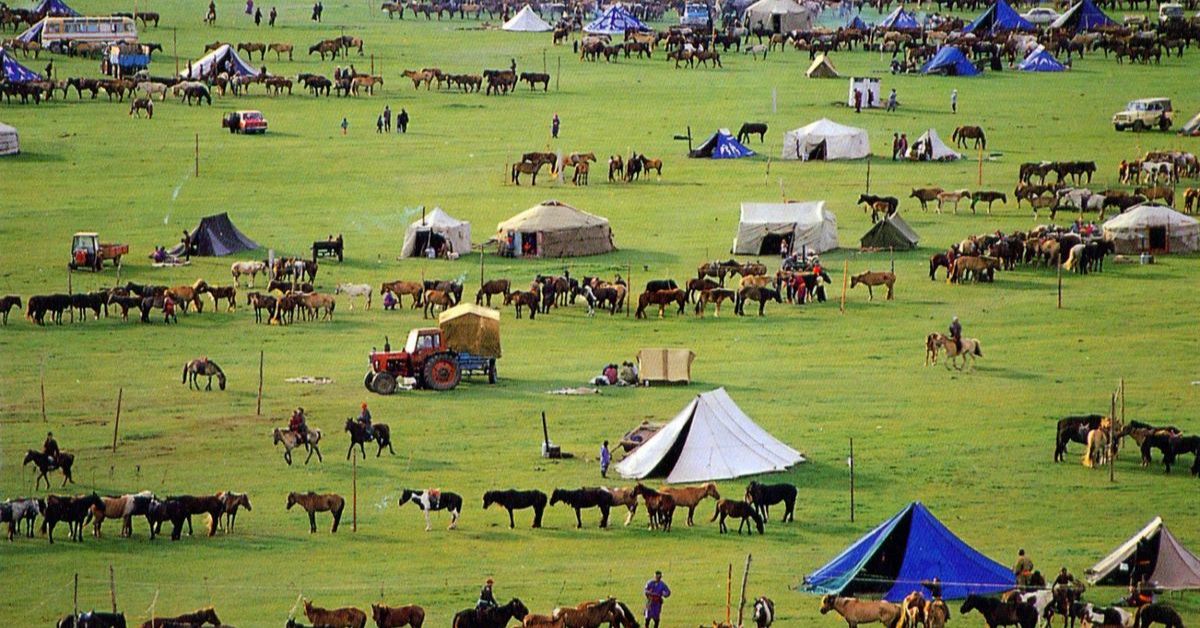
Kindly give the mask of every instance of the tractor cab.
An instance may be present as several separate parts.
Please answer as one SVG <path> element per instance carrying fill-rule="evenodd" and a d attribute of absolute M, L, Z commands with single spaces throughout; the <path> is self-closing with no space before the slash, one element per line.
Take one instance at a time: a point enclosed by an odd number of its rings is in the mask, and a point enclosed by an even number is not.
<path fill-rule="evenodd" d="M 74 234 L 71 249 L 72 262 L 75 267 L 95 267 L 97 261 L 96 256 L 99 249 L 98 234 L 91 232 L 81 232 Z"/>
<path fill-rule="evenodd" d="M 410 355 L 414 355 L 439 349 L 441 346 L 441 330 L 438 328 L 418 328 L 410 331 L 405 346 L 404 351 Z"/>

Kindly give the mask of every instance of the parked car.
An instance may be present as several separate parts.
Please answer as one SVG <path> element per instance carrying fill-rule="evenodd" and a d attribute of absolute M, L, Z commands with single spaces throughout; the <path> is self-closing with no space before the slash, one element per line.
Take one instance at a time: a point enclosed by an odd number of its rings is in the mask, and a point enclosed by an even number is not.
<path fill-rule="evenodd" d="M 227 114 L 222 119 L 222 128 L 228 128 L 231 133 L 243 133 L 247 134 L 262 133 L 266 132 L 268 125 L 267 121 L 263 116 L 261 112 L 253 110 L 239 111 Z"/>
<path fill-rule="evenodd" d="M 1184 8 L 1182 4 L 1174 3 L 1165 3 L 1159 5 L 1158 12 L 1158 18 L 1160 23 L 1164 23 L 1173 20 L 1182 20 L 1186 19 Z"/>
<path fill-rule="evenodd" d="M 1060 14 L 1048 7 L 1036 7 L 1020 15 L 1026 20 L 1036 25 L 1047 25 L 1052 23 L 1060 17 Z"/>
<path fill-rule="evenodd" d="M 1156 126 L 1162 131 L 1166 131 L 1172 126 L 1174 114 L 1170 98 L 1146 98 L 1129 102 L 1124 110 L 1114 115 L 1111 121 L 1118 132 L 1130 128 L 1136 131 L 1143 131 Z"/>

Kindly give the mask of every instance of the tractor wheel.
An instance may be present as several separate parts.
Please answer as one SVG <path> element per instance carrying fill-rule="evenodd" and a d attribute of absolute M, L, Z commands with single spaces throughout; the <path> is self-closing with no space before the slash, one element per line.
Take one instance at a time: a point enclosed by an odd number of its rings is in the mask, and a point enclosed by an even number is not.
<path fill-rule="evenodd" d="M 376 374 L 371 382 L 371 387 L 376 394 L 385 395 L 390 395 L 394 393 L 397 387 L 397 381 L 395 377 L 389 373 L 382 372 Z"/>
<path fill-rule="evenodd" d="M 488 377 L 488 384 L 495 384 L 497 379 L 496 360 L 494 359 L 489 360 Z"/>
<path fill-rule="evenodd" d="M 457 386 L 461 380 L 461 371 L 456 358 L 448 353 L 441 353 L 430 356 L 423 367 L 423 379 L 425 387 L 433 390 L 442 391 L 451 389 Z"/>
<path fill-rule="evenodd" d="M 375 392 L 373 385 L 373 381 L 375 374 L 373 371 L 368 371 L 366 374 L 363 382 L 366 389 L 371 392 Z"/>

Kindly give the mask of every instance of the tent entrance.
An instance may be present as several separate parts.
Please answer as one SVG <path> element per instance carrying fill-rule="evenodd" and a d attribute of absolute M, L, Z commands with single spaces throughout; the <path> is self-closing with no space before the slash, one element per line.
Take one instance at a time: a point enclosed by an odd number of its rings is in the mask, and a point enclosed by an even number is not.
<path fill-rule="evenodd" d="M 771 24 L 772 32 L 776 34 L 781 34 L 784 30 L 782 24 L 782 15 L 778 14 L 773 14 L 771 17 Z"/>
<path fill-rule="evenodd" d="M 768 233 L 763 238 L 758 255 L 778 255 L 781 251 L 781 245 L 786 244 L 789 251 L 792 250 L 792 243 L 794 234 L 794 230 L 784 234 Z"/>
<path fill-rule="evenodd" d="M 416 232 L 412 256 L 417 257 L 426 256 L 426 250 L 432 248 L 435 255 L 446 245 L 446 239 L 440 234 L 428 229 L 423 229 Z"/>
<path fill-rule="evenodd" d="M 873 594 L 882 596 L 892 589 L 899 574 L 907 551 L 913 515 L 910 513 L 900 521 L 881 544 L 877 552 L 866 564 L 843 594 L 850 595 Z"/>
<path fill-rule="evenodd" d="M 1150 251 L 1165 251 L 1168 246 L 1167 231 L 1165 227 L 1150 227 L 1148 230 L 1148 242 Z"/>
<path fill-rule="evenodd" d="M 822 140 L 808 152 L 807 160 L 826 160 L 827 148 L 827 144 L 826 140 Z"/>
<path fill-rule="evenodd" d="M 533 257 L 540 255 L 538 244 L 538 232 L 518 232 L 517 235 L 518 242 L 520 242 L 520 250 L 522 256 Z"/>

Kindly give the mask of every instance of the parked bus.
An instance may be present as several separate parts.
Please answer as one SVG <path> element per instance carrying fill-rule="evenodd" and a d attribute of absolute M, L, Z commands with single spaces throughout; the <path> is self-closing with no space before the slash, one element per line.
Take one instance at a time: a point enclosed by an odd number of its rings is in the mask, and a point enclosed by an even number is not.
<path fill-rule="evenodd" d="M 44 19 L 40 35 L 43 46 L 48 48 L 54 45 L 61 48 L 73 41 L 103 43 L 136 43 L 138 35 L 134 20 L 127 17 L 113 17 L 48 17 Z"/>

